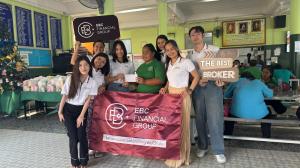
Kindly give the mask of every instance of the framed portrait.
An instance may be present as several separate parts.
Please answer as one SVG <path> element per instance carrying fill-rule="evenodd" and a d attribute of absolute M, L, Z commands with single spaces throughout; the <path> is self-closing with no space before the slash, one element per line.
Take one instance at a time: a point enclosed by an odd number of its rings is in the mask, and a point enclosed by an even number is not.
<path fill-rule="evenodd" d="M 253 20 L 252 23 L 252 32 L 260 32 L 261 30 L 261 20 Z"/>
<path fill-rule="evenodd" d="M 228 22 L 226 25 L 226 33 L 229 34 L 234 34 L 235 32 L 235 22 Z"/>
<path fill-rule="evenodd" d="M 240 22 L 239 25 L 239 34 L 243 34 L 248 33 L 248 22 Z"/>

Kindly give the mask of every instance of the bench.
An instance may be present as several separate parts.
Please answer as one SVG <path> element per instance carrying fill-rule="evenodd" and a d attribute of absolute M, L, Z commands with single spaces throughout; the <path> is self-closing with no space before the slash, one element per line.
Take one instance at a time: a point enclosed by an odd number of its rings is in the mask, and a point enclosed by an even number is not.
<path fill-rule="evenodd" d="M 254 123 L 269 123 L 273 124 L 288 125 L 300 125 L 300 120 L 296 120 L 280 119 L 247 119 L 231 117 L 224 117 L 224 120 L 227 121 L 245 122 Z"/>
<path fill-rule="evenodd" d="M 268 123 L 282 125 L 293 125 L 300 126 L 300 120 L 280 119 L 248 119 L 229 117 L 224 117 L 224 121 L 234 121 L 238 122 L 255 123 Z M 279 139 L 269 138 L 252 137 L 240 136 L 224 135 L 225 140 L 226 139 L 243 140 L 253 141 L 272 142 L 283 143 L 296 144 L 300 144 L 300 140 Z"/>

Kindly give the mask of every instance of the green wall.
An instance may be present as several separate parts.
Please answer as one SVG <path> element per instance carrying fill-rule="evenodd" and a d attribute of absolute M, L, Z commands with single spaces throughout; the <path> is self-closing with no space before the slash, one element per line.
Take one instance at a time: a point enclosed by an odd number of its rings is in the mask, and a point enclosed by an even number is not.
<path fill-rule="evenodd" d="M 130 29 L 121 29 L 121 39 L 131 39 L 132 45 L 132 50 L 134 54 L 140 54 L 143 42 L 152 42 L 155 46 L 155 40 L 158 34 L 158 26 L 153 27 L 136 28 Z M 184 37 L 188 32 L 190 28 L 194 26 L 199 25 L 203 26 L 206 32 L 211 32 L 217 27 L 222 25 L 222 21 L 216 22 L 218 21 L 207 21 L 205 22 L 191 22 L 180 25 L 172 26 L 168 25 L 168 33 L 175 33 L 175 39 L 179 45 L 180 49 L 184 49 L 185 45 Z M 274 29 L 274 20 L 271 16 L 266 18 L 266 45 L 270 45 L 285 44 L 286 42 L 286 33 L 290 28 L 290 17 L 288 14 L 285 28 L 278 29 Z M 222 47 L 222 35 L 217 38 L 214 33 L 213 38 L 213 44 L 217 46 Z M 234 19 L 237 20 L 239 19 Z M 171 38 L 173 37 L 168 37 Z"/>
<path fill-rule="evenodd" d="M 155 40 L 158 34 L 158 26 L 147 27 L 126 29 L 121 29 L 121 39 L 131 39 L 132 45 L 132 52 L 135 54 L 140 54 L 142 47 L 145 43 L 153 43 L 155 46 Z M 73 47 L 73 40 L 71 32 L 72 28 L 71 23 L 72 22 L 71 17 L 53 12 L 43 9 L 31 6 L 24 3 L 18 2 L 15 0 L 0 0 L 0 2 L 6 3 L 12 5 L 13 12 L 13 16 L 15 19 L 15 10 L 14 6 L 19 6 L 28 9 L 32 11 L 36 11 L 42 13 L 62 19 L 62 31 L 63 49 L 65 50 L 69 49 Z M 168 25 L 168 30 L 169 38 L 174 38 L 177 42 L 180 48 L 180 49 L 184 49 L 185 45 L 184 39 L 185 35 L 192 26 L 199 25 L 203 26 L 206 31 L 213 31 L 217 26 L 221 26 L 222 21 L 214 21 L 198 22 L 189 22 L 184 24 L 178 25 Z M 290 30 L 290 16 L 287 16 L 286 28 L 280 29 L 274 29 L 273 27 L 274 23 L 273 18 L 269 17 L 266 18 L 266 45 L 285 44 L 286 42 L 286 34 L 287 30 Z M 213 39 L 214 46 L 215 45 L 222 47 L 222 36 L 217 38 L 214 34 Z M 16 24 L 14 18 L 14 25 L 15 39 L 16 37 Z M 49 28 L 48 30 L 50 35 L 50 24 L 48 24 Z M 35 44 L 35 33 L 33 33 L 34 38 L 33 39 Z M 34 31 L 34 24 L 33 29 Z"/>
<path fill-rule="evenodd" d="M 131 39 L 132 49 L 132 53 L 136 54 L 140 54 L 141 52 L 141 50 L 144 44 L 149 43 L 155 44 L 155 39 L 158 33 L 158 31 L 157 27 L 147 27 L 145 28 L 139 28 L 127 29 L 121 30 L 121 39 Z"/>
<path fill-rule="evenodd" d="M 60 14 L 53 12 L 40 8 L 35 7 L 15 0 L 0 0 L 0 2 L 2 2 L 11 5 L 12 7 L 14 30 L 14 36 L 16 41 L 17 39 L 17 35 L 16 20 L 15 6 L 17 6 L 31 10 L 32 12 L 34 11 L 46 14 L 48 15 L 48 28 L 49 40 L 49 44 L 51 44 L 51 42 L 50 37 L 51 39 L 50 32 L 50 21 L 49 17 L 52 16 L 58 18 L 62 20 L 62 37 L 63 49 L 66 50 L 71 48 L 72 46 L 72 35 L 70 29 L 71 31 L 71 17 Z M 34 47 L 35 45 L 34 19 L 33 12 L 32 14 L 32 21 L 33 35 Z"/>
<path fill-rule="evenodd" d="M 155 47 L 156 39 L 157 35 L 158 37 L 158 27 L 145 27 L 143 28 L 123 29 L 121 29 L 121 39 L 131 39 L 132 47 L 132 52 L 135 54 L 141 54 L 143 45 L 147 43 L 152 43 Z M 172 35 L 168 38 L 172 39 L 176 40 L 180 48 L 183 49 L 184 47 L 184 28 L 180 26 L 169 26 L 168 29 L 168 33 L 175 33 L 175 39 Z"/>

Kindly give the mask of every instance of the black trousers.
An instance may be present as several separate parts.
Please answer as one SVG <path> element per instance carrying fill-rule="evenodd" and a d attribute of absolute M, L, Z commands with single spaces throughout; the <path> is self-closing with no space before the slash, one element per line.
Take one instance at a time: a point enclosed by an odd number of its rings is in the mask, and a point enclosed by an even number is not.
<path fill-rule="evenodd" d="M 261 123 L 261 127 L 262 137 L 265 138 L 270 138 L 271 136 L 271 123 Z M 235 122 L 236 121 L 224 121 L 224 135 L 232 135 L 233 133 Z M 273 118 L 270 112 L 266 117 L 262 118 L 265 119 L 269 119 Z M 236 116 L 230 115 L 230 117 L 234 117 Z M 238 118 L 237 116 L 236 118 Z"/>
<path fill-rule="evenodd" d="M 65 104 L 63 109 L 63 113 L 65 121 L 66 122 L 64 122 L 67 129 L 67 133 L 69 138 L 69 146 L 71 158 L 71 162 L 72 166 L 80 166 L 78 165 L 86 166 L 88 162 L 88 144 L 86 132 L 87 119 L 86 115 L 83 123 L 78 129 L 77 126 L 76 121 L 82 110 L 83 106 L 77 106 L 66 103 Z M 79 144 L 79 159 L 78 156 L 78 142 Z"/>
<path fill-rule="evenodd" d="M 286 107 L 282 104 L 280 100 L 265 100 L 266 105 L 268 105 L 272 106 L 276 113 L 279 114 L 284 114 L 282 113 L 286 112 L 287 108 L 288 107 Z"/>

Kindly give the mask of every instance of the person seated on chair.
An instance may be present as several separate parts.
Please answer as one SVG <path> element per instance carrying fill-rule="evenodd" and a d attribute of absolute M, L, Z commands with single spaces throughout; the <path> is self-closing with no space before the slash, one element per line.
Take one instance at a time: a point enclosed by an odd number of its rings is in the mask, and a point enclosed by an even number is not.
<path fill-rule="evenodd" d="M 244 72 L 248 72 L 254 76 L 256 80 L 257 79 L 261 79 L 261 70 L 260 68 L 255 65 L 257 65 L 257 61 L 255 60 L 250 60 L 249 65 L 250 63 L 250 67 L 245 68 L 243 71 Z"/>
<path fill-rule="evenodd" d="M 264 101 L 265 97 L 270 99 L 273 95 L 273 91 L 266 86 L 262 81 L 255 79 L 253 75 L 248 72 L 244 72 L 239 80 L 235 83 L 231 83 L 225 91 L 224 96 L 228 98 L 232 98 L 231 116 L 240 118 L 249 119 L 262 119 L 271 118 L 267 107 Z M 263 137 L 268 138 L 271 136 L 271 123 L 262 123 L 261 128 Z M 232 135 L 234 127 L 235 122 L 231 121 L 225 121 L 225 128 L 224 135 Z"/>
<path fill-rule="evenodd" d="M 267 66 L 265 66 L 262 70 L 262 81 L 271 89 L 275 91 L 278 90 L 278 87 L 276 82 L 274 78 L 273 77 L 273 71 L 271 67 Z M 285 112 L 286 112 L 287 108 L 282 104 L 280 100 L 265 100 L 265 103 L 269 106 L 270 106 L 274 109 L 277 114 L 281 114 Z"/>
<path fill-rule="evenodd" d="M 292 72 L 287 69 L 281 68 L 283 67 L 279 64 L 276 64 L 274 67 L 274 72 L 273 77 L 274 77 L 276 82 L 278 82 L 280 79 L 283 83 L 284 84 L 290 85 L 289 84 L 289 80 L 291 79 L 295 79 L 296 77 Z"/>

